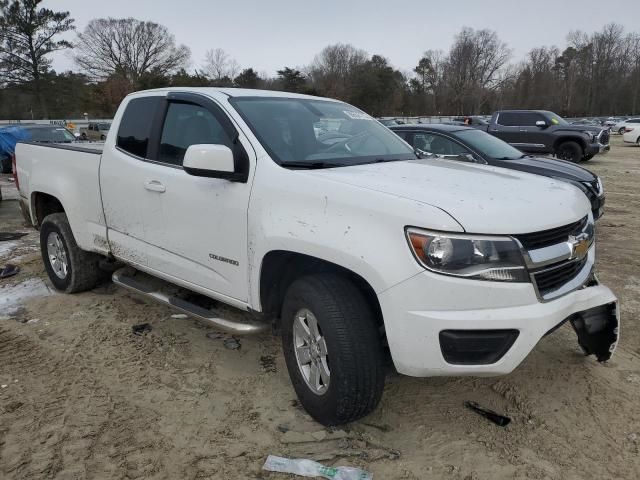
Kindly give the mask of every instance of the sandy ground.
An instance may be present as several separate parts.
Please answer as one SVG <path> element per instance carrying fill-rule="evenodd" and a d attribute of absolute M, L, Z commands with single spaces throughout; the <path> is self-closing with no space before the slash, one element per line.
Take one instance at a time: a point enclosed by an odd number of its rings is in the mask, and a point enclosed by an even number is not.
<path fill-rule="evenodd" d="M 587 166 L 603 177 L 607 194 L 607 212 L 598 225 L 599 278 L 616 292 L 621 302 L 622 339 L 614 359 L 605 366 L 582 356 L 572 330 L 567 325 L 545 339 L 513 374 L 498 378 L 413 379 L 390 372 L 381 405 L 369 418 L 346 427 L 339 439 L 287 444 L 294 435 L 283 432 L 317 432 L 324 429 L 309 419 L 294 399 L 277 337 L 241 338 L 241 350 L 228 350 L 214 332 L 190 319 L 172 318 L 171 310 L 144 301 L 110 284 L 80 295 L 57 295 L 49 285 L 38 252 L 38 235 L 23 226 L 16 202 L 8 199 L 0 203 L 0 231 L 23 231 L 31 233 L 17 242 L 0 242 L 0 264 L 10 261 L 21 266 L 21 273 L 0 283 L 0 478 L 13 479 L 136 479 L 283 479 L 289 476 L 260 471 L 267 454 L 320 459 L 327 465 L 356 465 L 374 473 L 375 479 L 491 479 L 510 478 L 569 479 L 638 478 L 640 474 L 640 241 L 636 238 L 640 227 L 640 148 L 625 145 L 614 136 L 612 153 L 592 160 Z M 463 408 L 463 400 L 474 400 L 512 417 L 512 424 L 502 429 Z M 153 331 L 143 336 L 131 335 L 131 325 L 150 321 Z M 6 176 L 0 182 L 6 198 L 16 194 Z"/>

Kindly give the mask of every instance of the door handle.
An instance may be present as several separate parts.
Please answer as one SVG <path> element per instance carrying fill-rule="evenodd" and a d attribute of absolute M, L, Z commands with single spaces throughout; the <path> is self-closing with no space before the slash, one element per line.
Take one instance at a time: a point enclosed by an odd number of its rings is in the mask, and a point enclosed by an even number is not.
<path fill-rule="evenodd" d="M 164 193 L 166 190 L 166 188 L 161 182 L 154 180 L 150 181 L 144 182 L 144 186 L 147 190 L 160 193 Z"/>

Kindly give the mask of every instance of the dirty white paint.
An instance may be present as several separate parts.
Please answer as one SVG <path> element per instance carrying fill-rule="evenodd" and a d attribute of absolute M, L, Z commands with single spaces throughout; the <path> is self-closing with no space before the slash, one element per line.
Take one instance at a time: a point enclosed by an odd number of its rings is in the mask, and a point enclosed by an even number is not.
<path fill-rule="evenodd" d="M 19 308 L 24 305 L 26 301 L 33 298 L 53 295 L 54 291 L 42 280 L 38 278 L 30 278 L 18 284 L 4 286 L 0 287 L 0 319 L 8 317 L 16 313 Z"/>

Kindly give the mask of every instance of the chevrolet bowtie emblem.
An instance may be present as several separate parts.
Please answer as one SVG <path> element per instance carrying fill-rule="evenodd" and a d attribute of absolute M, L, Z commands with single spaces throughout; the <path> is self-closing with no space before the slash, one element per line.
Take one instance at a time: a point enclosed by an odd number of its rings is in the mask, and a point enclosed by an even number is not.
<path fill-rule="evenodd" d="M 570 259 L 582 259 L 588 253 L 589 247 L 589 239 L 587 234 L 581 234 L 576 236 L 570 236 L 568 242 L 571 249 Z"/>

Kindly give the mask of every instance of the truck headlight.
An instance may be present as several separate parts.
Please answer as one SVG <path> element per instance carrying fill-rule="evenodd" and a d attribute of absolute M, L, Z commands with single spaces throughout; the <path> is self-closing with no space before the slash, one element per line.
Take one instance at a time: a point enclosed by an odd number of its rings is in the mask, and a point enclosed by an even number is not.
<path fill-rule="evenodd" d="M 506 282 L 530 282 L 519 246 L 511 237 L 481 236 L 435 232 L 410 227 L 406 231 L 408 241 L 414 255 L 421 265 L 431 271 L 442 274 L 473 279 Z"/>

